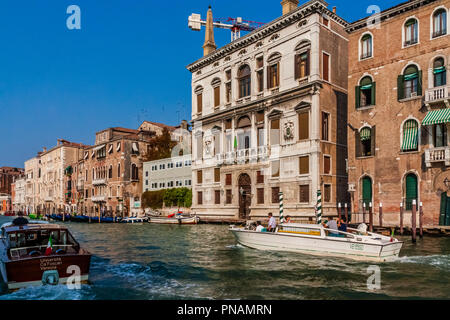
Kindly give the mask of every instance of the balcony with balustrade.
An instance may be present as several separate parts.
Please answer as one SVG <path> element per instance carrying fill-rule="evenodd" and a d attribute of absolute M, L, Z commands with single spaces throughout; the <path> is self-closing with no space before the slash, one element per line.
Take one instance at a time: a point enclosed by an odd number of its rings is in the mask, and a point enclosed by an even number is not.
<path fill-rule="evenodd" d="M 425 161 L 426 165 L 429 169 L 433 164 L 445 162 L 445 166 L 450 166 L 450 146 L 446 146 L 444 147 L 430 148 L 425 150 Z"/>
<path fill-rule="evenodd" d="M 260 146 L 252 148 L 244 149 L 239 149 L 236 151 L 234 151 L 218 154 L 215 157 L 216 161 L 218 165 L 230 165 L 237 164 L 254 163 L 259 161 L 262 162 L 267 161 L 269 157 L 269 146 Z"/>
<path fill-rule="evenodd" d="M 445 103 L 446 107 L 450 107 L 450 85 L 447 85 L 443 86 L 427 89 L 425 93 L 425 104 L 428 106 L 432 104 L 441 103 Z"/>
<path fill-rule="evenodd" d="M 92 183 L 95 186 L 102 185 L 106 185 L 107 183 L 106 179 L 94 179 Z"/>

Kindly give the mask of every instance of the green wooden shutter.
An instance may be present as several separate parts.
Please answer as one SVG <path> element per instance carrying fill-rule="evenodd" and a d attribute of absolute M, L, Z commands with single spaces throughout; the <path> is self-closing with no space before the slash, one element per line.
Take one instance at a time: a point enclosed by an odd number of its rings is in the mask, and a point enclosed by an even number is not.
<path fill-rule="evenodd" d="M 356 131 L 355 134 L 355 157 L 361 157 L 361 139 L 359 131 Z"/>
<path fill-rule="evenodd" d="M 366 205 L 366 209 L 367 208 L 369 207 L 369 203 L 372 202 L 372 182 L 370 178 L 368 177 L 364 177 L 363 180 L 363 201 Z"/>
<path fill-rule="evenodd" d="M 398 100 L 402 100 L 404 98 L 404 94 L 403 79 L 403 75 L 399 75 L 398 78 L 398 87 L 397 85 Z"/>
<path fill-rule="evenodd" d="M 355 107 L 356 109 L 360 107 L 360 86 L 356 86 L 355 89 Z"/>
<path fill-rule="evenodd" d="M 411 210 L 412 208 L 412 202 L 413 200 L 417 200 L 417 178 L 414 174 L 409 174 L 406 178 L 406 210 Z"/>
<path fill-rule="evenodd" d="M 445 225 L 445 221 L 447 209 L 447 196 L 446 192 L 442 192 L 441 197 L 440 212 L 439 221 L 439 225 L 443 226 Z"/>
<path fill-rule="evenodd" d="M 420 96 L 422 95 L 422 71 L 420 71 L 422 70 L 418 71 L 418 90 L 417 95 Z"/>
<path fill-rule="evenodd" d="M 376 134 L 376 129 L 374 125 L 371 130 L 371 156 L 375 156 L 376 142 L 375 144 Z"/>
<path fill-rule="evenodd" d="M 371 105 L 375 106 L 376 104 L 376 83 L 374 82 L 372 83 L 371 98 Z"/>

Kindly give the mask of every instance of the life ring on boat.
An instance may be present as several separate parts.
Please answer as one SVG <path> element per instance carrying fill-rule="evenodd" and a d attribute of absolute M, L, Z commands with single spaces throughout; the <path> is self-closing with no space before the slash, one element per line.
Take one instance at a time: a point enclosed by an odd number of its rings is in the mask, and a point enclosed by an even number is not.
<path fill-rule="evenodd" d="M 168 218 L 173 218 L 175 215 L 175 213 L 168 215 Z"/>
<path fill-rule="evenodd" d="M 56 249 L 56 254 L 66 254 L 66 251 L 63 249 L 58 249 L 57 251 Z"/>
<path fill-rule="evenodd" d="M 28 252 L 28 256 L 32 257 L 41 255 L 39 251 L 34 250 L 29 253 Z"/>

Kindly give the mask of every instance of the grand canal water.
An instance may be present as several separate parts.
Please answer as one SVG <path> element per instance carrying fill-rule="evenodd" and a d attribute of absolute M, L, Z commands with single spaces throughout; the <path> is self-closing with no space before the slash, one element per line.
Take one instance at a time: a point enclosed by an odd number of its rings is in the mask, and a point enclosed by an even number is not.
<path fill-rule="evenodd" d="M 403 298 L 450 299 L 450 238 L 434 238 L 428 237 L 413 244 L 407 236 L 403 238 L 405 243 L 398 261 L 378 265 L 381 269 L 381 290 L 370 291 L 367 287 L 368 268 L 371 264 L 339 258 L 321 258 L 299 254 L 276 252 L 262 252 L 237 245 L 227 226 L 217 225 L 178 226 L 143 224 L 91 224 L 67 223 L 77 240 L 94 255 L 91 263 L 90 284 L 82 285 L 81 290 L 71 290 L 63 285 L 27 288 L 11 293 L 2 293 L 0 299 L 189 299 L 394 299 Z M 0 224 L 11 219 L 0 216 Z"/>

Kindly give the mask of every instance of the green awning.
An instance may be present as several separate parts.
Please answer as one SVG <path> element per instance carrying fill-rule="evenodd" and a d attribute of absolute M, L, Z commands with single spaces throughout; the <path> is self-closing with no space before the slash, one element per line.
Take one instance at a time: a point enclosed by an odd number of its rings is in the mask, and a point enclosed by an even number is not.
<path fill-rule="evenodd" d="M 413 120 L 409 120 L 404 124 L 403 131 L 403 139 L 401 151 L 410 151 L 417 150 L 418 146 L 418 129 L 417 122 Z"/>
<path fill-rule="evenodd" d="M 360 137 L 361 141 L 365 141 L 370 139 L 371 137 L 371 129 L 367 127 L 366 127 L 362 129 L 361 129 L 360 133 Z"/>
<path fill-rule="evenodd" d="M 446 108 L 447 109 L 441 109 L 428 112 L 428 113 L 422 122 L 422 125 L 428 125 L 441 124 L 445 123 L 450 122 L 450 109 Z"/>
<path fill-rule="evenodd" d="M 436 68 L 433 70 L 434 75 L 435 74 L 438 74 L 446 71 L 446 70 L 445 66 L 440 67 Z"/>
<path fill-rule="evenodd" d="M 372 83 L 367 85 L 361 86 L 361 90 L 371 89 L 373 85 Z"/>
<path fill-rule="evenodd" d="M 418 73 L 414 73 L 410 74 L 404 75 L 404 80 L 406 81 L 411 80 L 417 78 L 418 78 Z"/>

